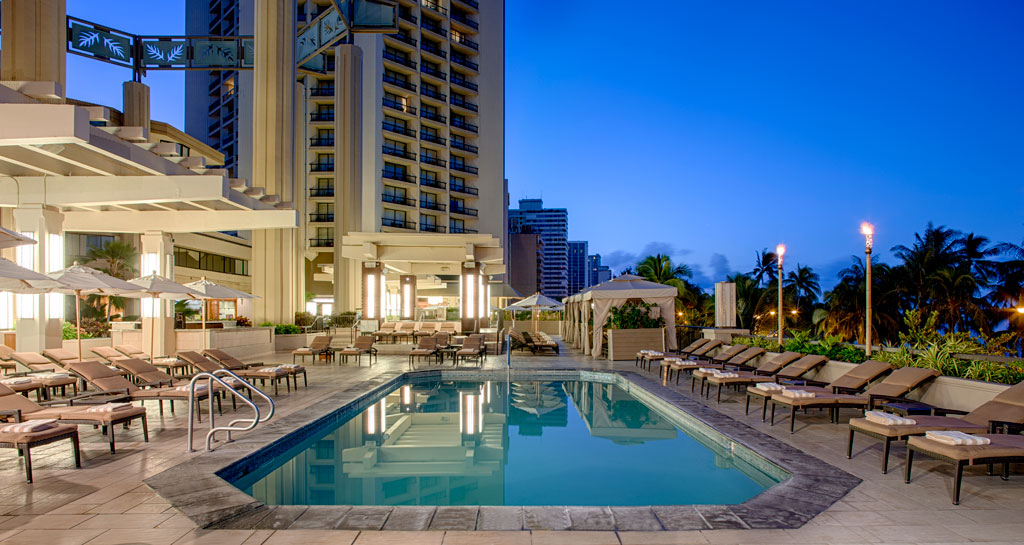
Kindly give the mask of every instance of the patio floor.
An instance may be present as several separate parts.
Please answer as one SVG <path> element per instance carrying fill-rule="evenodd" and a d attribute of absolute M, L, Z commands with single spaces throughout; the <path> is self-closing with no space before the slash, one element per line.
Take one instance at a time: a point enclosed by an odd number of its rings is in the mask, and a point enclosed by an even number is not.
<path fill-rule="evenodd" d="M 417 532 L 325 530 L 201 530 L 143 483 L 145 479 L 202 453 L 185 454 L 186 417 L 181 406 L 177 415 L 159 415 L 154 403 L 149 409 L 151 442 L 143 444 L 140 427 L 118 431 L 118 454 L 112 457 L 100 432 L 81 426 L 83 468 L 76 471 L 66 442 L 33 449 L 34 484 L 24 483 L 23 467 L 12 449 L 0 450 L 0 544 L 90 545 L 136 543 L 177 545 L 204 543 L 221 545 L 348 544 L 570 544 L 809 543 L 961 543 L 970 542 L 1021 543 L 1024 524 L 1024 476 L 1017 473 L 1008 481 L 985 475 L 983 466 L 966 470 L 961 505 L 951 505 L 952 466 L 923 457 L 916 458 L 913 483 L 903 484 L 905 450 L 895 443 L 887 476 L 879 473 L 880 442 L 858 437 L 852 461 L 845 458 L 846 425 L 831 425 L 824 412 L 799 418 L 796 434 L 790 435 L 786 416 L 773 427 L 761 423 L 758 415 L 743 416 L 743 396 L 732 393 L 712 407 L 865 480 L 861 485 L 801 528 L 793 530 L 710 530 L 679 532 L 601 531 L 532 531 L 510 532 L 429 531 Z M 382 356 L 375 366 L 309 365 L 309 387 L 276 398 L 278 414 L 284 416 L 310 406 L 338 391 L 388 372 L 405 370 L 408 360 L 402 356 Z M 564 347 L 561 356 L 535 356 L 517 353 L 513 356 L 514 368 L 568 368 L 636 370 L 632 363 L 597 361 Z M 484 363 L 485 368 L 503 368 L 506 358 L 493 356 Z M 280 354 L 267 361 L 290 362 L 291 355 Z M 195 436 L 198 446 L 205 434 L 200 427 Z M 689 396 L 689 383 L 679 389 Z"/>

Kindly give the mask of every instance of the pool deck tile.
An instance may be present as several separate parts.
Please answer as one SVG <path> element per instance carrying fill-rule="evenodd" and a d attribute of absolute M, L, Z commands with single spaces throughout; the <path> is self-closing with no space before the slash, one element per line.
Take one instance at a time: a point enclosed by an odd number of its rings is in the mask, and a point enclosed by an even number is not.
<path fill-rule="evenodd" d="M 384 526 L 384 530 L 408 531 L 419 530 L 426 530 L 429 528 L 437 507 L 431 506 L 396 506 L 387 520 Z"/>
<path fill-rule="evenodd" d="M 569 506 L 568 511 L 572 530 L 615 530 L 615 519 L 610 508 L 606 507 L 587 507 Z"/>
<path fill-rule="evenodd" d="M 532 545 L 620 545 L 620 542 L 615 532 L 611 531 L 588 531 L 570 532 L 548 531 L 534 531 L 532 534 Z"/>
<path fill-rule="evenodd" d="M 441 545 L 445 539 L 446 533 L 442 531 L 360 531 L 354 545 Z"/>
<path fill-rule="evenodd" d="M 314 529 L 335 528 L 351 507 L 343 506 L 311 506 L 296 518 L 288 528 L 289 530 L 306 529 Z"/>
<path fill-rule="evenodd" d="M 531 545 L 532 537 L 530 532 L 522 531 L 450 531 L 445 533 L 443 544 L 446 545 Z"/>
<path fill-rule="evenodd" d="M 437 508 L 429 527 L 430 530 L 475 530 L 479 508 L 475 506 L 443 506 Z"/>
<path fill-rule="evenodd" d="M 711 527 L 697 511 L 694 506 L 656 506 L 651 509 L 666 530 L 673 531 L 697 530 L 710 529 Z"/>
<path fill-rule="evenodd" d="M 477 529 L 482 531 L 501 530 L 506 531 L 519 530 L 523 530 L 523 508 L 516 506 L 481 506 L 479 512 L 477 524 Z"/>
<path fill-rule="evenodd" d="M 624 531 L 649 531 L 662 530 L 663 526 L 659 521 L 652 509 L 648 507 L 634 507 L 612 506 L 610 509 L 614 516 L 616 529 Z"/>
<path fill-rule="evenodd" d="M 354 506 L 344 515 L 334 529 L 363 530 L 381 530 L 392 511 L 393 507 L 375 506 Z"/>
<path fill-rule="evenodd" d="M 571 525 L 566 507 L 552 506 L 523 506 L 524 528 L 530 530 L 569 530 Z"/>

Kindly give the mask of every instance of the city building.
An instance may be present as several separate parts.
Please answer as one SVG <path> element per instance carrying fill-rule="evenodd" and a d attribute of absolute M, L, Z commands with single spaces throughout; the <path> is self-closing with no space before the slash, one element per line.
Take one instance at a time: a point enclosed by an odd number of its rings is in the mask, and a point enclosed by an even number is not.
<path fill-rule="evenodd" d="M 568 216 L 566 208 L 544 208 L 542 199 L 520 199 L 518 209 L 509 209 L 509 234 L 528 232 L 539 234 L 542 244 L 543 260 L 540 281 L 540 292 L 550 297 L 562 298 L 569 295 L 568 262 Z"/>
<path fill-rule="evenodd" d="M 592 286 L 605 282 L 611 279 L 612 276 L 610 267 L 601 264 L 601 254 L 594 254 L 587 257 L 588 267 L 589 285 Z"/>
<path fill-rule="evenodd" d="M 588 269 L 588 241 L 568 241 L 568 292 L 570 295 L 578 293 L 591 285 L 589 281 L 590 277 Z"/>
<path fill-rule="evenodd" d="M 508 269 L 507 280 L 508 284 L 522 296 L 527 297 L 540 291 L 540 280 L 543 268 L 544 259 L 543 246 L 540 235 L 532 232 L 510 233 L 508 239 L 510 265 Z"/>

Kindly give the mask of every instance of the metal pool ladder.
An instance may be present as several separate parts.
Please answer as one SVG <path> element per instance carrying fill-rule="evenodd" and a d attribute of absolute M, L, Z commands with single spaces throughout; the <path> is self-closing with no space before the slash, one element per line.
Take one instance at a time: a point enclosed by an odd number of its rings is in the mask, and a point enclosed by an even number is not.
<path fill-rule="evenodd" d="M 224 431 L 227 435 L 226 442 L 231 442 L 231 431 L 248 431 L 254 429 L 258 424 L 270 421 L 275 411 L 275 405 L 273 400 L 261 390 L 246 382 L 240 377 L 228 369 L 218 369 L 211 372 L 202 372 L 195 375 L 189 383 L 189 390 L 187 446 L 186 452 L 194 452 L 193 445 L 194 412 L 197 408 L 195 398 L 197 386 L 202 379 L 207 381 L 206 387 L 208 392 L 210 429 L 206 437 L 206 451 L 213 451 L 212 443 L 217 432 Z M 215 422 L 214 399 L 214 383 L 219 385 L 227 392 L 235 396 L 254 410 L 254 415 L 250 418 L 242 418 L 231 421 L 227 426 L 216 426 Z M 265 417 L 261 417 L 261 411 L 258 405 L 248 397 L 242 394 L 221 377 L 233 378 L 242 383 L 253 393 L 262 398 L 269 404 L 269 410 Z"/>

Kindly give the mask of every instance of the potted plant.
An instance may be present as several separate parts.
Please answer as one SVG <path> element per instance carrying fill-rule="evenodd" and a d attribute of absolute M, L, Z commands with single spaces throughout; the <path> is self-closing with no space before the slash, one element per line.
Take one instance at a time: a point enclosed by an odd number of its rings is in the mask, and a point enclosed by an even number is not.
<path fill-rule="evenodd" d="M 654 349 L 665 350 L 665 322 L 658 312 L 658 306 L 654 304 L 649 304 L 639 300 L 630 300 L 620 306 L 611 308 L 608 320 L 608 356 L 610 360 L 633 360 L 638 351 L 646 349 Z"/>

